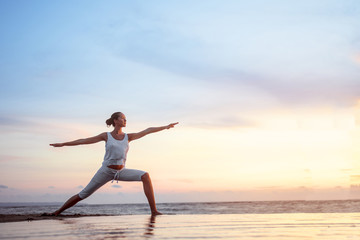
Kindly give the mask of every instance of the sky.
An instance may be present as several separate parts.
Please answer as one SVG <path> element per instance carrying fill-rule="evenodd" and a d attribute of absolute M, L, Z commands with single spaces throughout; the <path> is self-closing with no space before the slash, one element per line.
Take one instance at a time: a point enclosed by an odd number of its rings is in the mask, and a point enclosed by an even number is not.
<path fill-rule="evenodd" d="M 181 122 L 173 129 L 152 134 L 131 143 L 126 167 L 148 171 L 152 179 L 157 202 L 202 201 L 323 200 L 360 198 L 360 2 L 355 0 L 253 1 L 186 1 L 80 1 L 0 0 L 0 202 L 61 202 L 80 191 L 89 181 L 100 166 L 104 155 L 104 142 L 73 147 L 51 148 L 49 144 L 94 136 L 113 129 L 106 127 L 105 121 L 113 112 L 120 111 L 126 115 L 128 123 L 124 131 L 130 133 L 175 122 Z M 83 202 L 89 203 L 133 203 L 146 202 L 141 182 L 120 182 L 106 185 Z"/>

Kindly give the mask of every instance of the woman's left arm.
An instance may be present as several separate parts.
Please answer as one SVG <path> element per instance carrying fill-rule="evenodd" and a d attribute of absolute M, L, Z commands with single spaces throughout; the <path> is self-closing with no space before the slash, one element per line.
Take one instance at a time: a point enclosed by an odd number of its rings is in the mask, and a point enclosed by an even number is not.
<path fill-rule="evenodd" d="M 153 133 L 158 132 L 163 130 L 173 128 L 176 124 L 177 126 L 178 122 L 174 123 L 172 123 L 168 125 L 160 127 L 151 127 L 146 129 L 142 131 L 141 132 L 128 134 L 128 140 L 129 142 L 143 137 L 151 133 Z"/>

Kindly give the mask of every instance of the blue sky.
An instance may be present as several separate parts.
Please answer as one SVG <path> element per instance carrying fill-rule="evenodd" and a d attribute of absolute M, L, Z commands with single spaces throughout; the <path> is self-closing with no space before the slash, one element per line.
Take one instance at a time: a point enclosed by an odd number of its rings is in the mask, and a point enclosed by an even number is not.
<path fill-rule="evenodd" d="M 147 109 L 160 110 L 164 113 L 173 107 L 185 108 L 191 102 L 195 102 L 201 93 L 208 97 L 206 103 L 198 103 L 200 108 L 205 108 L 223 97 L 220 93 L 214 93 L 213 89 L 220 87 L 220 91 L 234 95 L 234 91 L 244 94 L 251 92 L 284 104 L 351 104 L 358 95 L 359 63 L 353 60 L 359 55 L 359 11 L 357 1 L 274 1 L 270 4 L 263 1 L 225 1 L 199 1 L 195 3 L 190 1 L 154 2 L 137 1 L 127 2 L 122 1 L 91 2 L 2 1 L 1 73 L 3 84 L 1 95 L 7 102 L 0 107 L 5 115 L 17 115 L 19 111 L 33 116 L 45 112 L 59 116 L 72 112 L 79 107 L 89 110 L 96 106 L 102 106 L 120 93 L 129 100 L 127 104 L 143 105 Z M 249 99 L 236 96 L 235 105 L 243 108 Z M 253 107 L 261 107 L 263 99 L 256 99 Z M 176 94 L 178 86 L 183 92 Z M 185 95 L 189 102 L 184 103 Z M 79 118 L 84 113 L 79 111 Z"/>
<path fill-rule="evenodd" d="M 350 126 L 341 129 L 344 133 L 351 131 L 350 142 L 358 136 L 358 126 L 350 124 L 358 108 L 360 90 L 360 4 L 355 1 L 125 1 L 4 1 L 0 3 L 0 82 L 0 114 L 1 149 L 0 162 L 5 170 L 10 172 L 21 164 L 32 166 L 41 166 L 41 162 L 10 162 L 10 159 L 39 159 L 39 155 L 54 158 L 44 147 L 51 142 L 83 137 L 105 131 L 104 122 L 112 112 L 120 110 L 126 114 L 129 121 L 129 131 L 141 130 L 149 126 L 166 124 L 175 121 L 181 122 L 180 129 L 174 136 L 187 138 L 197 136 L 200 143 L 203 137 L 211 136 L 210 131 L 226 137 L 229 131 L 258 131 L 267 127 L 276 132 L 280 125 L 286 127 L 298 122 L 318 129 L 328 125 L 329 117 L 342 126 Z M 348 160 L 353 175 L 358 173 L 357 155 Z M 0 177 L 0 184 L 11 187 L 10 178 Z M 20 150 L 10 146 L 20 140 Z M 181 151 L 182 146 L 178 145 L 176 151 Z M 17 190 L 25 188 L 17 184 Z"/>

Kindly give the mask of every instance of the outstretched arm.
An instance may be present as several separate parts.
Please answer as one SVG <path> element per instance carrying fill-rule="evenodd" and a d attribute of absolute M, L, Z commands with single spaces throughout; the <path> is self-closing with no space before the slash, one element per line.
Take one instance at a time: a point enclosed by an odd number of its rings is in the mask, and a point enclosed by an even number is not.
<path fill-rule="evenodd" d="M 72 146 L 86 144 L 91 144 L 96 143 L 102 141 L 106 141 L 107 136 L 106 133 L 102 133 L 98 135 L 93 137 L 82 139 L 80 139 L 68 142 L 61 143 L 57 143 L 51 144 L 49 145 L 55 147 Z"/>
<path fill-rule="evenodd" d="M 172 123 L 168 125 L 160 127 L 151 127 L 146 129 L 142 131 L 141 132 L 128 134 L 128 140 L 129 142 L 143 137 L 151 133 L 153 133 L 158 132 L 163 130 L 173 128 L 176 124 L 177 126 L 178 122 L 174 123 Z"/>

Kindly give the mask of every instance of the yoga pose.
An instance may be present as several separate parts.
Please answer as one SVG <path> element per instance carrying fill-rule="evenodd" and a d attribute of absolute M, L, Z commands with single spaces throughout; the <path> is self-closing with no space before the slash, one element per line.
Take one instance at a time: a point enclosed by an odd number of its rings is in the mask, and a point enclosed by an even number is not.
<path fill-rule="evenodd" d="M 128 169 L 125 166 L 127 153 L 129 148 L 129 142 L 143 137 L 149 134 L 167 129 L 173 128 L 177 123 L 172 123 L 166 126 L 158 127 L 152 127 L 137 133 L 126 134 L 121 129 L 126 126 L 126 118 L 124 114 L 120 112 L 114 112 L 111 116 L 105 123 L 109 126 L 113 125 L 114 129 L 112 132 L 105 132 L 93 137 L 68 142 L 49 144 L 54 147 L 72 146 L 84 144 L 92 144 L 102 141 L 106 141 L 106 151 L 102 165 L 91 180 L 89 184 L 79 193 L 68 199 L 61 208 L 51 214 L 56 216 L 65 210 L 73 206 L 80 201 L 88 197 L 103 185 L 112 180 L 119 181 L 142 181 L 144 192 L 148 200 L 152 216 L 162 214 L 157 211 L 153 189 L 150 177 L 148 173 L 140 170 Z"/>

